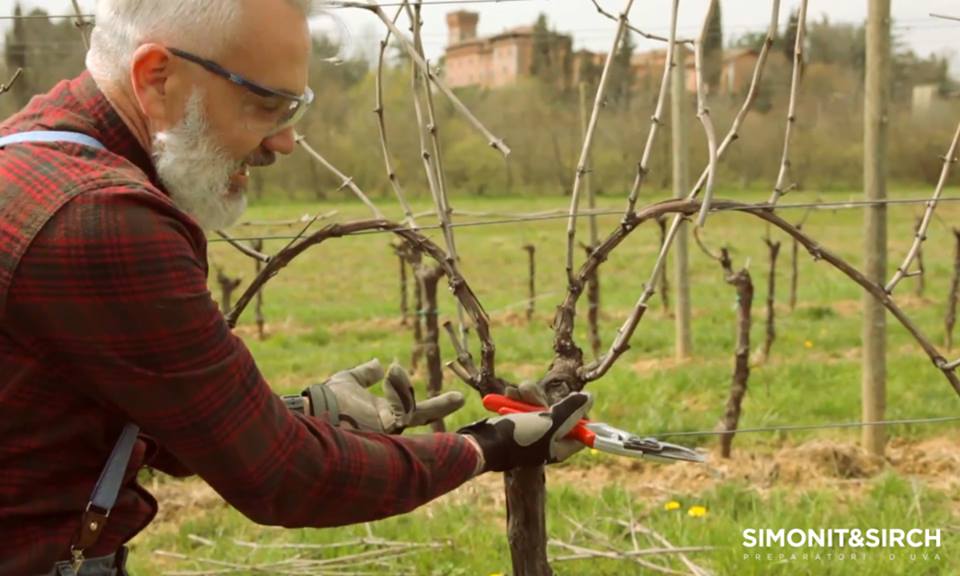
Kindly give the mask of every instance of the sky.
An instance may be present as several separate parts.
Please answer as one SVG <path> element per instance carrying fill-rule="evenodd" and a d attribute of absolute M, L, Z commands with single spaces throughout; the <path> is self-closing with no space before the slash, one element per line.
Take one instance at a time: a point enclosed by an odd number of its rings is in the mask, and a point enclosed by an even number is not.
<path fill-rule="evenodd" d="M 480 14 L 478 32 L 482 35 L 497 33 L 509 28 L 532 24 L 540 12 L 546 13 L 553 29 L 573 35 L 575 48 L 586 48 L 598 51 L 609 51 L 615 23 L 598 14 L 589 0 L 527 0 L 449 5 L 457 0 L 446 0 L 450 3 L 424 7 L 424 41 L 427 55 L 434 60 L 441 56 L 446 42 L 445 14 L 463 8 Z M 960 22 L 930 18 L 930 12 L 960 16 L 960 0 L 892 0 L 895 35 L 921 55 L 937 54 L 951 56 L 954 73 L 960 73 Z M 374 52 L 382 32 L 379 21 L 364 11 L 342 9 L 334 11 L 336 22 L 324 18 L 317 24 L 347 38 L 353 51 L 368 54 Z M 753 31 L 764 31 L 769 23 L 771 0 L 722 0 L 725 39 Z M 629 19 L 634 25 L 650 32 L 665 34 L 669 26 L 669 8 L 672 0 L 635 0 Z M 862 22 L 866 15 L 867 0 L 809 0 L 810 19 L 826 16 L 835 22 Z M 699 28 L 708 0 L 680 0 L 679 27 L 681 36 L 694 36 Z M 40 7 L 52 14 L 71 14 L 71 0 L 22 0 L 26 8 Z M 785 23 L 789 13 L 799 4 L 799 0 L 782 0 L 780 22 Z M 598 0 L 607 11 L 615 13 L 624 7 L 626 0 Z M 14 0 L 0 0 L 0 17 L 12 13 Z M 637 38 L 638 50 L 652 49 L 656 44 Z M 92 12 L 95 1 L 79 0 L 83 10 Z M 0 20 L 0 29 L 5 30 L 10 22 Z M 395 0 L 381 0 L 385 4 Z"/>

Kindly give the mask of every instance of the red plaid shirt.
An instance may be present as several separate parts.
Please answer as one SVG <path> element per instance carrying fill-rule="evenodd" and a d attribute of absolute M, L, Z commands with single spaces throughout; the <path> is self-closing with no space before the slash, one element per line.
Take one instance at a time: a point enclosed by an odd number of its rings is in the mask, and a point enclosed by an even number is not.
<path fill-rule="evenodd" d="M 117 504 L 97 547 L 87 557 L 111 553 L 145 527 L 156 513 L 157 501 L 135 481 L 136 471 L 146 465 L 179 475 L 196 473 L 254 522 L 291 527 L 324 527 L 370 520 L 408 511 L 462 484 L 473 475 L 477 453 L 457 434 L 404 437 L 344 432 L 318 420 L 291 413 L 267 385 L 243 342 L 231 333 L 207 290 L 206 238 L 194 222 L 174 206 L 158 182 L 152 163 L 88 74 L 61 84 L 0 125 L 0 135 L 46 129 L 83 132 L 105 144 L 108 152 L 66 143 L 14 145 L 0 151 L 0 574 L 20 576 L 48 571 L 56 560 L 65 560 L 92 488 L 125 422 L 131 421 L 142 428 Z"/>

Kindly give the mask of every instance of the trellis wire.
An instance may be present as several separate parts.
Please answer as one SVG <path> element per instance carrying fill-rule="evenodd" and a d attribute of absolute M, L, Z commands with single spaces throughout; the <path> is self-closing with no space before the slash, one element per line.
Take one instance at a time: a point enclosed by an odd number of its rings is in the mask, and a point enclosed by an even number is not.
<path fill-rule="evenodd" d="M 421 3 L 425 6 L 437 5 L 482 4 L 500 4 L 526 2 L 531 2 L 535 0 L 427 0 Z M 0 16 L 0 20 L 12 20 L 19 19 L 23 20 L 32 19 L 74 19 L 78 18 L 87 19 L 91 19 L 95 18 L 95 14 L 85 14 L 78 13 L 74 14 L 38 15 L 4 16 Z M 335 0 L 331 0 L 325 7 L 337 9 L 344 8 L 341 3 Z M 402 6 L 402 3 L 379 3 L 379 7 L 397 7 Z"/>
<path fill-rule="evenodd" d="M 853 209 L 877 205 L 908 205 L 929 204 L 931 200 L 918 198 L 916 199 L 890 199 L 871 201 L 848 201 L 797 203 L 772 205 L 762 204 L 751 205 L 750 210 L 761 210 L 768 208 L 777 210 L 794 209 L 809 209 L 830 211 L 834 210 Z M 450 227 L 474 227 L 557 220 L 564 220 L 568 218 L 567 213 L 526 215 L 518 213 L 517 217 L 507 217 L 503 218 L 470 222 L 453 222 Z M 268 236 L 249 236 L 233 238 L 238 241 L 263 240 L 289 240 L 296 237 L 287 235 L 272 235 Z M 603 210 L 581 211 L 579 215 L 618 216 L 622 215 L 622 210 L 612 210 Z M 432 230 L 441 230 L 441 225 L 423 225 L 416 229 L 421 231 Z M 960 197 L 942 197 L 936 202 L 960 202 Z M 377 230 L 371 230 L 358 233 L 353 235 L 382 234 L 386 232 Z M 713 212 L 743 211 L 743 209 L 711 208 Z M 222 239 L 211 238 L 207 241 L 211 243 L 226 241 Z M 272 226 L 270 222 L 257 222 L 257 226 Z"/>
<path fill-rule="evenodd" d="M 960 22 L 960 17 L 957 16 L 945 15 L 946 14 L 929 13 L 930 17 L 947 20 Z"/>
<path fill-rule="evenodd" d="M 741 428 L 734 431 L 702 430 L 672 432 L 668 431 L 643 435 L 659 438 L 665 437 L 694 436 L 708 436 L 750 433 L 758 433 L 788 431 L 800 431 L 829 429 L 860 428 L 872 426 L 904 425 L 917 424 L 935 424 L 960 421 L 960 415 L 951 417 L 909 418 L 873 421 L 839 422 L 820 424 L 804 424 L 763 427 Z"/>
<path fill-rule="evenodd" d="M 930 22 L 930 18 L 960 22 L 960 16 L 931 13 L 927 17 L 899 19 L 891 25 L 895 29 L 947 29 L 950 25 Z M 423 6 L 440 5 L 499 4 L 529 2 L 534 2 L 538 0 L 424 0 Z M 94 19 L 96 14 L 87 13 L 83 14 L 60 14 L 38 15 L 25 14 L 20 16 L 6 15 L 0 15 L 0 20 L 64 19 L 87 18 Z M 739 31 L 754 32 L 766 30 L 766 25 L 753 23 L 749 24 L 742 23 L 738 24 L 726 24 L 724 28 L 729 31 Z M 584 32 L 609 33 L 609 29 L 595 28 L 576 28 L 565 31 L 570 32 Z M 837 20 L 830 23 L 839 26 L 853 24 L 862 24 L 862 21 L 851 21 Z M 399 1 L 388 3 L 378 3 L 379 7 L 398 7 L 402 5 Z M 678 28 L 686 30 L 695 29 L 699 25 L 685 25 Z M 665 31 L 666 27 L 651 27 L 650 30 Z M 330 7 L 339 9 L 336 2 L 332 2 Z M 921 27 L 917 24 L 928 24 L 928 26 Z"/>

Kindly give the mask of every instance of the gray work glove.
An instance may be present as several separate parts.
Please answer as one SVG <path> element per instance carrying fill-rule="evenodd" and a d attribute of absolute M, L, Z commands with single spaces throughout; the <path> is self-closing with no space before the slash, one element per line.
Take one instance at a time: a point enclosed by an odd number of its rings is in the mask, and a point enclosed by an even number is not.
<path fill-rule="evenodd" d="M 312 385 L 304 393 L 310 400 L 313 415 L 318 416 L 325 414 L 336 425 L 361 430 L 392 434 L 398 434 L 408 427 L 424 425 L 449 415 L 462 407 L 465 402 L 462 393 L 455 391 L 447 392 L 417 404 L 414 389 L 406 372 L 396 363 L 391 364 L 384 382 L 385 399 L 378 397 L 369 392 L 368 388 L 384 379 L 384 371 L 379 361 L 375 359 L 351 369 L 336 373 L 324 383 Z"/>
<path fill-rule="evenodd" d="M 592 406 L 592 395 L 578 391 L 568 396 L 545 411 L 513 414 L 481 420 L 460 429 L 458 433 L 473 437 L 481 448 L 485 463 L 482 471 L 505 471 L 520 467 L 528 467 L 562 461 L 584 447 L 579 441 L 564 438 Z"/>

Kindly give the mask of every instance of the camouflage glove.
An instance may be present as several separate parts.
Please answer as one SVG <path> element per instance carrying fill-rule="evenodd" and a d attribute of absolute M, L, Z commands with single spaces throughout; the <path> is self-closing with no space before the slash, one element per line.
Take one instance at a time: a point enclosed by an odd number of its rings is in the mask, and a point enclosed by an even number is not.
<path fill-rule="evenodd" d="M 336 425 L 361 430 L 392 434 L 402 433 L 405 428 L 424 425 L 447 416 L 462 407 L 465 403 L 462 393 L 454 391 L 448 392 L 418 403 L 408 375 L 396 362 L 390 366 L 384 384 L 385 398 L 376 397 L 367 389 L 384 378 L 384 371 L 378 360 L 373 360 L 352 369 L 338 372 L 325 382 L 311 386 L 304 393 L 310 400 L 312 414 L 316 416 L 326 414 L 330 421 Z"/>
<path fill-rule="evenodd" d="M 587 393 L 578 392 L 568 396 L 545 411 L 506 415 L 482 420 L 460 429 L 458 433 L 472 437 L 480 447 L 484 460 L 483 471 L 505 471 L 519 467 L 529 467 L 562 461 L 584 447 L 579 441 L 563 439 L 592 406 L 593 398 Z"/>

